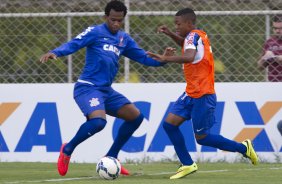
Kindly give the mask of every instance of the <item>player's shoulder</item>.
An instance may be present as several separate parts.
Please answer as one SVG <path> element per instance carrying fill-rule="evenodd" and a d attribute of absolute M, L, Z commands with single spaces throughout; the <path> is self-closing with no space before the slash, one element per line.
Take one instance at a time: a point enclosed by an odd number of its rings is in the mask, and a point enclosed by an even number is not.
<path fill-rule="evenodd" d="M 207 33 L 202 29 L 198 28 L 193 30 L 189 33 L 192 33 L 199 36 L 202 35 L 207 35 Z"/>
<path fill-rule="evenodd" d="M 121 30 L 123 29 L 119 30 L 119 35 L 125 38 L 131 38 L 131 36 L 123 30 Z"/>
<path fill-rule="evenodd" d="M 91 27 L 91 32 L 104 32 L 105 30 L 105 26 L 103 24 L 99 24 L 97 25 L 92 25 L 88 26 Z"/>
<path fill-rule="evenodd" d="M 267 39 L 265 43 L 271 44 L 272 43 L 276 43 L 277 42 L 277 38 L 274 36 L 270 37 L 269 39 Z"/>
<path fill-rule="evenodd" d="M 131 43 L 135 41 L 133 39 L 128 33 L 124 32 L 126 31 L 120 30 L 118 34 L 118 38 L 124 42 L 125 44 L 126 42 L 126 45 Z"/>
<path fill-rule="evenodd" d="M 92 33 L 95 28 L 95 26 L 88 26 L 88 27 L 81 32 L 81 33 L 76 36 L 76 39 L 81 39 L 85 37 L 87 37 L 92 34 Z"/>
<path fill-rule="evenodd" d="M 106 31 L 107 29 L 105 25 L 105 24 L 94 24 L 89 26 L 85 29 L 88 30 L 90 32 L 96 32 L 94 33 L 101 32 L 108 32 Z"/>
<path fill-rule="evenodd" d="M 187 40 L 191 40 L 198 39 L 200 36 L 198 30 L 193 30 L 189 32 L 186 37 Z"/>

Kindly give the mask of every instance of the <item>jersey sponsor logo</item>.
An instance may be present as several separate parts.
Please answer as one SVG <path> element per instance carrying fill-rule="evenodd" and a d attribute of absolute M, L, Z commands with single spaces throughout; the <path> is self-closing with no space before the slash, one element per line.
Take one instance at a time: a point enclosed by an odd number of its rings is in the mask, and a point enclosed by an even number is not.
<path fill-rule="evenodd" d="M 120 54 L 120 52 L 118 48 L 112 45 L 106 44 L 103 46 L 103 50 L 108 51 L 114 52 L 118 57 Z"/>
<path fill-rule="evenodd" d="M 98 98 L 91 98 L 93 99 L 89 100 L 91 108 L 92 107 L 94 107 L 99 105 L 100 103 Z"/>
<path fill-rule="evenodd" d="M 88 27 L 87 29 L 78 35 L 77 34 L 76 39 L 82 39 L 83 35 L 84 36 L 92 30 L 95 28 L 93 27 Z"/>

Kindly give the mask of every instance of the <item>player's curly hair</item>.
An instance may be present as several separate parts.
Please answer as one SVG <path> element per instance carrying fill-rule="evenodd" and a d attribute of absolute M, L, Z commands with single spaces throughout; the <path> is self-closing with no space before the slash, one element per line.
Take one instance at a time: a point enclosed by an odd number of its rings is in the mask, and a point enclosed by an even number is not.
<path fill-rule="evenodd" d="M 193 10 L 190 8 L 185 8 L 180 10 L 174 15 L 177 16 L 182 16 L 186 18 L 186 19 L 191 21 L 193 25 L 194 24 L 195 26 L 196 20 L 196 15 L 194 11 L 195 10 Z"/>
<path fill-rule="evenodd" d="M 118 0 L 113 0 L 108 3 L 107 4 L 105 8 L 105 15 L 109 16 L 110 12 L 111 8 L 112 9 L 118 12 L 124 12 L 124 16 L 126 16 L 127 12 L 127 8 L 124 4 L 124 3 Z"/>

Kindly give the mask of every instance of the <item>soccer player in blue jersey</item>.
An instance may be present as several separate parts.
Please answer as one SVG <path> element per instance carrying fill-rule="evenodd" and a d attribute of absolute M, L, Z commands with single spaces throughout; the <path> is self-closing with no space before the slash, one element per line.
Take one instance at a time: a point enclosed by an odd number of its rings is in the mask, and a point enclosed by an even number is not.
<path fill-rule="evenodd" d="M 70 159 L 74 150 L 78 145 L 104 128 L 107 122 L 106 118 L 106 114 L 120 118 L 125 121 L 121 126 L 113 143 L 106 156 L 117 158 L 119 151 L 140 125 L 144 118 L 142 114 L 133 103 L 129 101 L 126 97 L 114 90 L 111 86 L 114 79 L 119 69 L 119 65 L 118 61 L 121 55 L 129 58 L 142 64 L 155 67 L 164 65 L 157 61 L 148 57 L 145 51 L 139 47 L 135 42 L 128 34 L 121 30 L 122 23 L 127 13 L 127 8 L 121 1 L 115 0 L 109 2 L 105 8 L 105 23 L 88 27 L 85 31 L 78 35 L 74 39 L 43 55 L 40 59 L 42 63 L 46 62 L 50 59 L 54 59 L 71 54 L 86 46 L 86 55 L 84 68 L 74 87 L 74 98 L 77 104 L 86 117 L 86 122 L 82 124 L 74 137 L 69 142 L 62 145 L 57 165 L 59 174 L 63 176 L 67 173 Z M 129 173 L 126 169 L 122 167 L 121 174 L 128 175 Z"/>

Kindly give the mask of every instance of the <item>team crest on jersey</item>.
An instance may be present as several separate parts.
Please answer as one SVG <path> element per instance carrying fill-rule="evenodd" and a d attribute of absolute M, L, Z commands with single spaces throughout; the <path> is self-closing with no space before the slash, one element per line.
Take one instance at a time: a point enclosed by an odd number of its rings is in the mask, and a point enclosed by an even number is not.
<path fill-rule="evenodd" d="M 124 38 L 122 36 L 120 37 L 119 46 L 122 46 L 123 44 L 123 42 Z"/>
<path fill-rule="evenodd" d="M 91 98 L 93 99 L 89 100 L 91 108 L 92 107 L 94 107 L 99 105 L 100 103 L 98 98 Z"/>
<path fill-rule="evenodd" d="M 188 45 L 194 44 L 193 43 L 195 34 L 193 31 L 192 33 L 188 33 L 190 34 L 188 35 L 186 40 Z"/>

